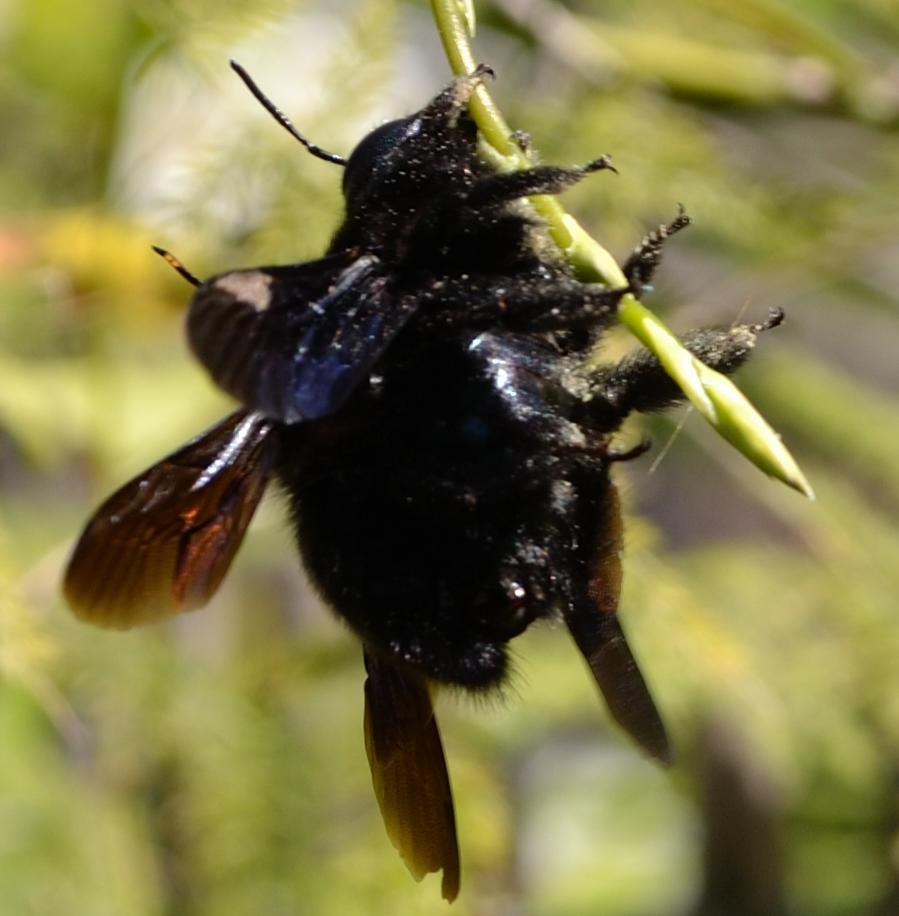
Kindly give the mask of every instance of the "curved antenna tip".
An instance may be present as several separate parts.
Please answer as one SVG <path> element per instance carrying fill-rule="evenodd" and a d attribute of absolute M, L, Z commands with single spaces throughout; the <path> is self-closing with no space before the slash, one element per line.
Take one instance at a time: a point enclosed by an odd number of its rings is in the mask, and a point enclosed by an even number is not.
<path fill-rule="evenodd" d="M 241 79 L 256 99 L 270 114 L 274 119 L 305 147 L 307 151 L 316 157 L 334 164 L 345 166 L 347 162 L 346 158 L 326 150 L 311 142 L 298 131 L 286 115 L 266 96 L 242 65 L 232 58 L 229 62 L 231 68 Z"/>

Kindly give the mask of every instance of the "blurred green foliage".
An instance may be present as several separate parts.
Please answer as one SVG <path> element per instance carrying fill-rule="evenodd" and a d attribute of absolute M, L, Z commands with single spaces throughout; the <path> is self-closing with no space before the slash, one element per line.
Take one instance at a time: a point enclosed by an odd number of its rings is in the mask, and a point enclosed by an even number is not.
<path fill-rule="evenodd" d="M 812 505 L 767 481 L 685 413 L 648 424 L 659 446 L 686 420 L 660 462 L 621 469 L 631 511 L 623 617 L 675 734 L 682 759 L 669 775 L 642 761 L 612 728 L 563 634 L 546 627 L 518 640 L 519 673 L 504 702 L 481 706 L 445 697 L 440 712 L 460 818 L 464 884 L 456 913 L 546 916 L 793 913 L 832 916 L 899 913 L 899 321 L 899 5 L 893 0 L 691 0 L 673 5 L 651 0 L 497 0 L 479 3 L 478 55 L 498 70 L 495 95 L 515 127 L 529 130 L 546 161 L 579 162 L 609 150 L 623 174 L 590 178 L 567 196 L 571 209 L 619 255 L 682 200 L 698 223 L 672 245 L 651 303 L 677 328 L 785 307 L 789 324 L 766 337 L 740 382 L 798 456 L 820 498 Z M 15 0 L 0 7 L 0 293 L 0 911 L 31 916 L 207 916 L 443 912 L 435 879 L 414 886 L 384 837 L 369 784 L 361 737 L 361 663 L 354 641 L 330 620 L 302 580 L 278 497 L 268 499 L 226 584 L 209 608 L 173 624 L 125 634 L 94 631 L 72 619 L 59 597 L 60 571 L 73 536 L 96 500 L 228 409 L 187 355 L 179 327 L 189 289 L 149 252 L 150 241 L 173 249 L 195 273 L 316 256 L 339 220 L 339 175 L 297 149 L 231 77 L 226 59 L 237 56 L 307 135 L 342 152 L 380 119 L 419 107 L 449 76 L 424 5 L 396 0 L 209 2 L 205 0 Z"/>

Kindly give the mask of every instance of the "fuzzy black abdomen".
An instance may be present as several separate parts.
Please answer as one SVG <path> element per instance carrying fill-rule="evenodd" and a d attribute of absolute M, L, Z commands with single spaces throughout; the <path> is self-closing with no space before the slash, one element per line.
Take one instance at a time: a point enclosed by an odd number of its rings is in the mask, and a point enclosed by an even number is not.
<path fill-rule="evenodd" d="M 319 434 L 315 427 L 286 428 L 280 476 L 290 496 L 304 564 L 327 601 L 367 643 L 417 666 L 434 679 L 471 688 L 492 686 L 502 680 L 507 667 L 506 642 L 553 608 L 561 532 L 558 517 L 561 466 L 543 424 L 522 422 L 511 413 L 507 392 L 500 392 L 479 361 L 481 353 L 468 339 L 397 362 L 377 393 L 369 393 L 348 411 L 339 436 L 333 421 Z"/>

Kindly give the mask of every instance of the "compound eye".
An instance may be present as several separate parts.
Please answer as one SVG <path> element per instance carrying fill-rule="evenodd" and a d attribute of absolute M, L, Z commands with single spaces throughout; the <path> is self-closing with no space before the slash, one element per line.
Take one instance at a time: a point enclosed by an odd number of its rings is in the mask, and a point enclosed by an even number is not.
<path fill-rule="evenodd" d="M 343 178 L 343 189 L 346 199 L 352 202 L 364 193 L 372 181 L 378 181 L 391 167 L 391 162 L 398 148 L 404 140 L 418 132 L 420 122 L 416 115 L 383 124 L 364 137 L 356 147 L 348 159 Z"/>

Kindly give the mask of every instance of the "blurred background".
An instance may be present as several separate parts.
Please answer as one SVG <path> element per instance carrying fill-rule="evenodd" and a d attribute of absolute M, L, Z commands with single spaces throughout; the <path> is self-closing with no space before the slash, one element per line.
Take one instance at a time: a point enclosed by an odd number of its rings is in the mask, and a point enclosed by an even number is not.
<path fill-rule="evenodd" d="M 609 151 L 622 174 L 590 177 L 565 202 L 619 258 L 683 201 L 697 224 L 670 245 L 649 304 L 675 328 L 762 318 L 773 305 L 787 310 L 787 324 L 766 337 L 738 381 L 791 447 L 819 495 L 815 504 L 764 478 L 685 409 L 644 425 L 656 449 L 619 471 L 629 516 L 622 617 L 676 740 L 679 763 L 668 773 L 643 760 L 612 725 L 563 630 L 538 627 L 516 642 L 518 674 L 505 700 L 484 704 L 446 695 L 438 706 L 458 808 L 463 877 L 458 916 L 771 916 L 899 914 L 899 206 L 899 4 L 894 0 L 566 0 L 479 0 L 476 56 L 497 69 L 494 95 L 514 127 L 529 131 L 545 162 L 578 163 Z M 318 603 L 302 578 L 279 495 L 266 499 L 227 582 L 208 608 L 173 623 L 125 633 L 100 632 L 74 620 L 59 597 L 60 572 L 75 535 L 101 497 L 230 410 L 186 351 L 181 324 L 191 289 L 149 250 L 152 242 L 173 250 L 194 273 L 318 257 L 340 219 L 339 170 L 307 155 L 267 116 L 227 67 L 237 57 L 309 138 L 342 154 L 379 121 L 418 109 L 449 77 L 426 3 L 409 0 L 8 0 L 0 4 L 0 812 L 0 912 L 14 916 L 225 916 L 444 913 L 437 877 L 415 886 L 382 831 L 361 743 L 362 675 L 359 647 Z M 617 334 L 610 354 L 630 344 Z"/>

